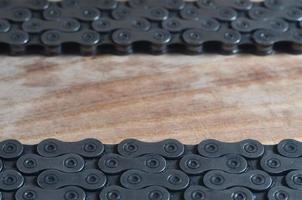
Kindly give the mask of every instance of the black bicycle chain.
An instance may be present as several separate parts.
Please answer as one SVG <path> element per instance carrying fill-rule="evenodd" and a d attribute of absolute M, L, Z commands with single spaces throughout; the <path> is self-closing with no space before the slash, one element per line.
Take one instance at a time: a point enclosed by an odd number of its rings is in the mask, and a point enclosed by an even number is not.
<path fill-rule="evenodd" d="M 33 53 L 52 55 L 70 53 L 74 54 L 93 55 L 100 53 L 108 53 L 129 54 L 135 52 L 143 52 L 157 54 L 169 52 L 176 52 L 194 54 L 209 52 L 227 54 L 233 54 L 241 52 L 247 52 L 265 55 L 273 53 L 274 51 L 292 53 L 302 53 L 302 4 L 300 0 L 265 0 L 261 2 L 252 2 L 248 0 L 196 0 L 192 3 L 181 0 L 130 0 L 123 2 L 112 0 L 64 0 L 60 2 L 49 2 L 45 0 L 0 0 L 0 47 L 2 53 L 21 54 Z"/>
<path fill-rule="evenodd" d="M 95 139 L 88 139 L 77 142 L 64 142 L 53 139 L 47 139 L 36 145 L 23 145 L 19 142 L 14 140 L 7 140 L 0 143 L 0 200 L 132 200 L 136 199 L 143 200 L 216 200 L 220 199 L 227 200 L 300 200 L 302 193 L 302 142 L 291 140 L 283 140 L 277 145 L 264 145 L 254 140 L 246 140 L 236 143 L 225 143 L 215 140 L 206 140 L 196 145 L 186 145 L 171 139 L 153 143 L 142 142 L 134 139 L 125 140 L 116 145 L 106 145 Z"/>

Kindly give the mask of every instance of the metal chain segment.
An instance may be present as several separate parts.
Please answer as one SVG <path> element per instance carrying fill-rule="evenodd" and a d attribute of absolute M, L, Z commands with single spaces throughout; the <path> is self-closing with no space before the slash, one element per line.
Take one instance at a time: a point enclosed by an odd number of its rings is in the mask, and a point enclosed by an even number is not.
<path fill-rule="evenodd" d="M 65 172 L 69 172 L 69 173 L 81 171 L 84 167 L 85 163 L 84 159 L 80 156 L 76 154 L 66 154 L 62 156 L 51 158 L 44 157 L 33 154 L 25 154 L 25 155 L 21 157 L 18 159 L 16 164 L 18 169 L 19 170 L 24 173 L 29 174 L 33 174 L 42 171 L 46 169 L 56 169 Z"/>
<path fill-rule="evenodd" d="M 232 153 L 236 153 L 241 155 L 247 158 L 258 158 L 263 155 L 264 151 L 264 148 L 262 144 L 257 141 L 253 140 L 245 140 L 241 142 L 237 143 L 228 143 L 228 144 L 215 140 L 205 140 L 198 145 L 198 151 L 200 155 L 207 157 L 213 157 L 213 158 L 222 156 L 228 154 Z"/>
<path fill-rule="evenodd" d="M 74 8 L 63 8 L 65 9 L 58 7 L 54 6 L 49 8 L 43 12 L 43 17 L 47 20 L 58 20 L 66 18 L 74 18 L 78 20 L 85 21 L 94 21 L 99 19 L 101 15 L 101 13 L 98 9 L 94 8 L 82 8 L 78 7 Z"/>
<path fill-rule="evenodd" d="M 118 2 L 114 0 L 84 0 L 86 1 L 80 0 L 64 0 L 60 2 L 60 6 L 64 8 L 77 7 L 81 7 L 85 6 L 94 7 L 104 10 L 111 10 L 115 9 L 118 5 Z"/>
<path fill-rule="evenodd" d="M 237 18 L 237 19 L 231 23 L 232 27 L 240 32 L 247 33 L 260 29 L 267 29 L 267 27 L 268 27 L 273 30 L 279 32 L 284 32 L 288 30 L 289 28 L 289 24 L 285 21 L 281 19 L 270 19 L 258 21 L 254 21 L 244 17 Z"/>
<path fill-rule="evenodd" d="M 293 190 L 289 188 L 282 186 L 278 186 L 280 187 L 275 187 L 270 190 L 268 194 L 268 200 L 280 200 L 284 199 L 293 200 L 297 200 L 301 199 L 302 191 L 297 190 Z"/>
<path fill-rule="evenodd" d="M 266 7 L 274 9 L 284 9 L 285 7 L 286 6 L 291 7 L 295 6 L 302 7 L 302 2 L 293 0 L 265 0 L 264 3 Z M 286 2 L 286 4 L 283 3 Z"/>
<path fill-rule="evenodd" d="M 0 173 L 0 181 L 1 179 L 0 186 L 0 190 L 5 191 L 11 191 L 16 190 L 21 187 L 24 183 L 24 177 L 18 171 L 14 170 L 6 170 Z"/>
<path fill-rule="evenodd" d="M 80 53 L 84 55 L 93 55 L 108 51 L 112 53 L 125 54 L 133 53 L 138 51 L 156 54 L 174 51 L 182 53 L 197 54 L 208 52 L 231 54 L 243 52 L 252 52 L 257 54 L 266 55 L 278 51 L 293 53 L 302 53 L 302 35 L 301 31 L 302 13 L 302 8 L 300 0 L 264 0 L 264 2 L 252 2 L 248 0 L 197 0 L 188 2 L 181 0 L 130 0 L 123 2 L 112 0 L 64 0 L 60 2 L 49 2 L 45 0 L 0 0 L 0 45 L 5 53 L 18 54 L 25 54 L 33 51 L 50 55 L 64 54 L 66 52 Z M 71 50 L 70 46 L 77 46 Z"/>
<path fill-rule="evenodd" d="M 231 189 L 216 191 L 211 190 L 207 188 L 200 186 L 190 186 L 185 192 L 184 196 L 184 200 L 215 200 L 219 199 L 228 200 L 238 200 L 242 199 L 247 200 L 252 200 L 255 198 L 254 197 L 253 193 L 249 190 L 245 188 L 241 187 L 235 187 Z"/>
<path fill-rule="evenodd" d="M 286 182 L 289 187 L 296 190 L 301 190 L 302 192 L 302 170 L 295 170 L 297 171 L 293 171 L 287 174 L 286 178 Z"/>
<path fill-rule="evenodd" d="M 300 22 L 302 17 L 302 13 L 301 9 L 294 7 L 288 7 L 280 11 L 281 10 L 269 10 L 269 9 L 258 6 L 255 6 L 250 10 L 248 14 L 251 19 L 256 20 L 267 19 L 282 18 L 288 21 L 296 22 Z"/>
<path fill-rule="evenodd" d="M 52 200 L 56 199 L 65 200 L 85 200 L 86 196 L 85 191 L 77 187 L 70 186 L 57 190 L 54 193 L 54 190 L 46 190 L 36 187 L 32 187 L 26 186 L 17 191 L 15 197 L 16 200 Z"/>
<path fill-rule="evenodd" d="M 134 18 L 130 20 L 132 21 L 126 20 L 121 20 L 119 21 L 108 18 L 102 18 L 98 20 L 97 20 L 92 23 L 92 26 L 94 30 L 100 33 L 105 33 L 109 32 L 109 33 L 115 30 L 122 29 L 132 29 L 140 31 L 148 31 L 151 27 L 151 23 L 147 20 L 143 18 Z"/>
<path fill-rule="evenodd" d="M 182 158 L 179 163 L 180 167 L 185 173 L 190 174 L 201 174 L 204 172 L 216 169 L 217 170 L 224 170 L 229 173 L 241 173 L 245 171 L 248 165 L 246 160 L 242 157 L 238 155 L 234 154 L 231 154 L 217 158 L 207 158 L 192 154 L 193 155 L 187 155 Z"/>
<path fill-rule="evenodd" d="M 249 173 L 235 174 L 231 174 L 221 171 L 217 170 L 213 170 L 205 174 L 204 178 L 203 180 L 205 185 L 209 188 L 215 190 L 222 190 L 236 186 L 242 186 L 248 188 L 252 190 L 261 191 L 268 189 L 271 186 L 272 182 L 272 178 L 266 173 L 262 171 L 258 170 L 254 170 L 247 172 Z"/>
<path fill-rule="evenodd" d="M 148 186 L 158 185 L 166 188 L 170 190 L 180 190 L 184 189 L 188 186 L 189 182 L 189 178 L 186 174 L 181 171 L 177 170 L 167 170 L 161 173 L 156 174 L 152 174 L 148 173 L 138 170 L 131 170 L 124 172 L 121 176 L 120 180 L 122 185 L 126 188 L 131 189 L 141 189 Z"/>
<path fill-rule="evenodd" d="M 136 190 L 131 190 L 127 189 L 117 186 L 109 186 L 111 187 L 106 187 L 100 194 L 99 199 L 102 200 L 126 199 L 138 199 L 145 200 L 143 199 L 150 200 L 170 200 L 170 194 L 167 190 L 162 187 L 156 186 L 151 186 L 144 189 Z"/>
<path fill-rule="evenodd" d="M 88 139 L 77 142 L 64 142 L 54 139 L 48 139 L 36 145 L 22 145 L 19 141 L 9 140 L 0 142 L 0 199 L 7 200 L 48 200 L 52 199 L 65 200 L 131 200 L 135 199 L 148 200 L 215 200 L 219 199 L 232 200 L 299 200 L 302 189 L 302 168 L 300 151 L 301 142 L 294 140 L 283 140 L 278 145 L 266 146 L 254 140 L 246 140 L 234 143 L 226 143 L 214 140 L 206 140 L 197 145 L 184 145 L 176 140 L 166 140 L 159 142 L 149 143 L 131 139 L 125 140 L 116 145 L 105 145 L 96 139 Z"/>
<path fill-rule="evenodd" d="M 273 174 L 277 174 L 293 170 L 298 170 L 302 169 L 302 158 L 291 158 L 285 157 L 275 154 L 270 154 L 261 159 L 261 167 L 266 171 Z"/>
<path fill-rule="evenodd" d="M 75 153 L 80 155 L 84 157 L 96 157 L 102 154 L 104 150 L 104 146 L 100 141 L 93 139 L 89 139 L 83 140 L 79 142 L 72 142 L 68 143 L 59 141 L 60 140 L 52 139 L 47 139 L 49 140 L 45 140 L 38 144 L 37 148 L 37 152 L 41 155 L 45 157 L 54 157 L 69 153 Z"/>
<path fill-rule="evenodd" d="M 177 141 L 172 139 L 161 141 L 163 142 L 153 143 L 149 143 L 143 142 L 133 139 L 127 139 L 129 140 L 125 140 L 118 145 L 118 153 L 126 157 L 137 157 L 145 154 L 149 154 L 151 153 L 160 155 L 167 158 L 173 159 L 180 157 L 184 152 L 184 145 Z"/>
<path fill-rule="evenodd" d="M 185 6 L 185 2 L 181 0 L 129 0 L 128 3 L 130 7 L 137 8 L 137 7 L 140 8 L 158 7 L 164 7 L 165 9 L 172 10 L 180 10 Z"/>
<path fill-rule="evenodd" d="M 32 15 L 31 11 L 29 9 L 21 8 L 17 8 L 13 10 L 4 10 L 1 12 L 0 13 L 0 17 L 1 19 L 5 19 L 9 20 L 13 22 L 24 22 L 30 19 L 31 19 Z"/>
<path fill-rule="evenodd" d="M 7 159 L 12 159 L 16 158 L 22 154 L 23 152 L 24 147 L 23 146 L 21 143 L 15 140 L 5 140 L 7 141 L 0 142 L 0 158 Z"/>
<path fill-rule="evenodd" d="M 56 29 L 63 32 L 76 32 L 81 28 L 81 24 L 77 20 L 70 18 L 62 19 L 59 21 L 46 21 L 46 22 L 40 19 L 34 18 L 33 18 L 23 23 L 22 27 L 24 29 L 23 30 L 29 33 L 40 33 L 44 31 Z"/>
<path fill-rule="evenodd" d="M 220 7 L 216 9 L 200 8 L 196 7 L 193 5 L 187 5 L 180 13 L 181 17 L 186 20 L 194 20 L 201 19 L 205 17 L 210 17 L 214 18 L 223 22 L 230 22 L 235 20 L 238 16 L 237 17 L 237 12 L 233 9 L 232 8 L 228 8 Z"/>
<path fill-rule="evenodd" d="M 0 0 L 0 8 L 8 9 L 16 7 L 26 7 L 33 10 L 42 10 L 47 9 L 50 3 L 46 0 L 21 0 L 23 1 L 17 0 Z"/>
<path fill-rule="evenodd" d="M 37 183 L 41 188 L 46 189 L 50 189 L 55 190 L 63 187 L 72 185 L 73 186 L 78 186 L 84 189 L 89 190 L 95 190 L 103 188 L 107 181 L 107 179 L 105 175 L 101 171 L 94 169 L 90 169 L 88 170 L 84 170 L 80 172 L 76 173 L 69 173 L 61 172 L 57 170 L 47 170 L 43 172 L 39 175 L 37 179 Z"/>
<path fill-rule="evenodd" d="M 296 157 L 302 157 L 302 143 L 298 141 L 294 140 L 282 140 L 277 146 L 278 152 L 282 155 L 287 157 L 291 157 L 295 158 Z"/>
<path fill-rule="evenodd" d="M 99 168 L 104 172 L 110 174 L 115 174 L 131 169 L 138 169 L 146 172 L 153 173 L 159 173 L 165 170 L 167 164 L 165 159 L 161 156 L 157 155 L 145 155 L 140 157 L 134 158 L 128 158 L 121 156 L 117 154 L 107 154 L 103 156 L 99 160 L 98 164 Z"/>
<path fill-rule="evenodd" d="M 169 11 L 163 8 L 157 8 L 159 7 L 145 9 L 133 8 L 132 9 L 128 7 L 124 6 L 120 6 L 112 12 L 112 17 L 116 20 L 121 20 L 126 18 L 126 19 L 135 17 L 139 17 L 147 19 L 153 21 L 163 21 L 167 19 L 169 15 Z"/>
<path fill-rule="evenodd" d="M 199 7 L 206 7 L 204 8 L 210 7 L 214 8 L 221 7 L 230 7 L 234 9 L 243 11 L 251 9 L 253 6 L 252 2 L 248 0 L 227 0 L 223 1 L 215 0 L 199 0 L 196 2 Z"/>
<path fill-rule="evenodd" d="M 182 38 L 181 38 L 187 45 L 187 51 L 191 52 L 192 53 L 196 53 L 203 52 L 204 50 L 204 44 L 208 43 L 217 42 L 220 44 L 221 51 L 225 54 L 230 54 L 235 53 L 239 51 L 238 46 L 239 43 L 241 39 L 241 35 L 236 31 L 231 30 L 227 28 L 226 30 L 220 29 L 220 30 L 216 32 L 212 32 L 210 35 L 208 31 L 204 31 L 201 29 L 189 29 L 183 33 Z M 180 41 L 182 40 L 177 40 L 176 44 L 180 45 Z"/>
<path fill-rule="evenodd" d="M 183 31 L 187 29 L 191 29 L 198 28 L 208 31 L 214 31 L 212 32 L 218 31 L 218 30 L 220 27 L 220 23 L 216 20 L 215 19 L 210 17 L 206 18 L 207 17 L 197 20 L 192 21 L 180 19 L 176 18 L 170 18 L 162 22 L 162 27 L 167 30 L 171 32 L 179 32 Z"/>

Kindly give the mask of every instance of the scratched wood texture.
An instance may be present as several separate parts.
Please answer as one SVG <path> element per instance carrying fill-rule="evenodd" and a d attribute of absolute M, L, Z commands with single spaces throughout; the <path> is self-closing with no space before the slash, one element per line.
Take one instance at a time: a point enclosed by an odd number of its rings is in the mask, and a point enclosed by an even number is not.
<path fill-rule="evenodd" d="M 135 138 L 146 141 L 157 141 L 168 138 L 174 138 L 188 144 L 195 144 L 204 139 L 212 138 L 230 142 L 250 138 L 256 139 L 267 144 L 276 143 L 285 138 L 302 139 L 302 56 L 278 55 L 263 57 L 249 55 L 231 56 L 219 56 L 215 55 L 199 56 L 168 55 L 160 56 L 141 55 L 123 56 L 107 56 L 92 57 L 40 57 L 36 56 L 16 57 L 0 56 L 0 140 L 11 138 L 18 139 L 25 143 L 36 143 L 47 138 L 56 138 L 68 141 L 76 141 L 84 138 L 93 137 L 101 140 L 106 143 L 117 143 L 126 138 Z"/>

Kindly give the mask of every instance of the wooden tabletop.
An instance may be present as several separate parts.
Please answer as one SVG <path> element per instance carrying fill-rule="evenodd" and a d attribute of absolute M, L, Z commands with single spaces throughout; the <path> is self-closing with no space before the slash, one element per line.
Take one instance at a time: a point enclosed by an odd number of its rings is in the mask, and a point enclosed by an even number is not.
<path fill-rule="evenodd" d="M 147 141 L 157 141 L 168 138 L 174 138 L 188 144 L 195 144 L 204 139 L 213 138 L 225 141 L 236 141 L 248 138 L 257 139 L 264 143 L 275 143 L 285 138 L 302 139 L 302 56 L 284 55 L 276 55 L 264 57 L 247 55 L 227 56 L 208 55 L 200 56 L 167 55 L 161 56 L 138 55 L 127 56 L 99 56 L 91 58 L 87 57 L 0 57 L 0 139 L 14 138 L 26 143 L 36 143 L 46 138 L 53 137 L 68 141 L 74 141 L 89 137 L 97 138 L 106 143 L 116 143 L 126 138 L 135 138 Z"/>
<path fill-rule="evenodd" d="M 276 55 L 264 57 L 248 55 L 226 56 L 209 55 L 201 56 L 166 55 L 162 56 L 138 55 L 128 56 L 99 56 L 91 58 L 87 57 L 8 57 L 4 56 L 0 57 L 0 140 L 11 138 L 18 139 L 25 143 L 36 143 L 47 138 L 56 138 L 67 141 L 74 141 L 91 137 L 100 139 L 105 143 L 117 143 L 126 138 L 135 138 L 146 141 L 157 141 L 169 138 L 175 138 L 186 144 L 196 144 L 202 140 L 211 138 L 226 141 L 237 141 L 249 138 L 256 139 L 266 144 L 276 143 L 285 138 L 302 139 L 302 56 L 284 55 Z"/>

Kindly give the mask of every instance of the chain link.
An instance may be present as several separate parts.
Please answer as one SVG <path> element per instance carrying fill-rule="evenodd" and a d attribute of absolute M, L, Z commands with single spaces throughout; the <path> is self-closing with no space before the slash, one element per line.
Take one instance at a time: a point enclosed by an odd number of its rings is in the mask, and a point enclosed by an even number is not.
<path fill-rule="evenodd" d="M 302 53 L 302 3 L 298 0 L 264 0 L 264 2 L 252 2 L 248 0 L 196 0 L 192 2 L 188 2 L 181 0 L 131 0 L 121 2 L 114 0 L 64 0 L 60 2 L 49 2 L 45 0 L 0 0 L 0 46 L 6 49 L 5 53 L 18 54 L 24 54 L 34 52 L 43 53 L 47 55 L 55 55 L 69 53 L 88 55 L 93 55 L 106 52 L 121 54 L 140 52 L 159 54 L 176 51 L 181 53 L 196 54 L 207 52 L 226 54 L 233 54 L 243 52 L 252 52 L 257 54 L 266 55 L 276 52 Z"/>

